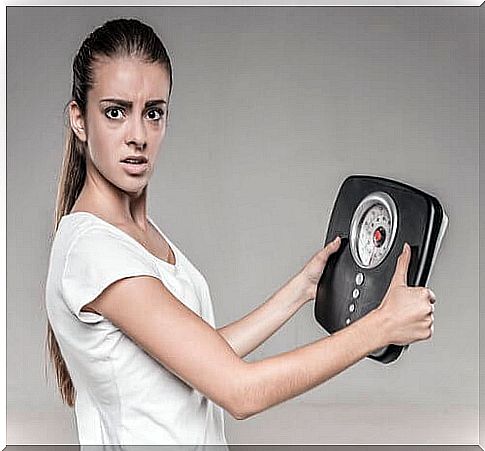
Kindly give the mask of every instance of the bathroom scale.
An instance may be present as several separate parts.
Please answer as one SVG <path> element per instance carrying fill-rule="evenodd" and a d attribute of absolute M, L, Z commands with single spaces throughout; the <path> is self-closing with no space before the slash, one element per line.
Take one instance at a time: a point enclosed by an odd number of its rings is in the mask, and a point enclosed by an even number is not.
<path fill-rule="evenodd" d="M 314 312 L 316 321 L 330 334 L 348 326 L 380 305 L 387 291 L 405 241 L 410 245 L 411 251 L 407 281 L 409 286 L 426 286 L 448 224 L 448 218 L 440 202 L 433 196 L 401 182 L 376 176 L 352 175 L 345 179 L 338 192 L 328 225 L 325 241 L 325 246 L 338 235 L 342 238 L 338 252 L 331 255 L 318 283 Z M 386 364 L 395 361 L 409 345 L 401 346 L 392 344 L 375 351 L 366 357 Z"/>

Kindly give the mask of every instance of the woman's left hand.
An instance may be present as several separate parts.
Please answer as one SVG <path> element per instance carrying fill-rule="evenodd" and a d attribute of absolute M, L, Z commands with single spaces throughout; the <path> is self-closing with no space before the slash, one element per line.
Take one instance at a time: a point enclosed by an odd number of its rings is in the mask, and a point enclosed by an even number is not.
<path fill-rule="evenodd" d="M 309 301 L 316 298 L 317 285 L 324 270 L 327 262 L 330 255 L 336 252 L 339 248 L 342 240 L 337 236 L 336 238 L 312 256 L 310 260 L 304 266 L 299 275 L 305 287 L 306 301 Z"/>

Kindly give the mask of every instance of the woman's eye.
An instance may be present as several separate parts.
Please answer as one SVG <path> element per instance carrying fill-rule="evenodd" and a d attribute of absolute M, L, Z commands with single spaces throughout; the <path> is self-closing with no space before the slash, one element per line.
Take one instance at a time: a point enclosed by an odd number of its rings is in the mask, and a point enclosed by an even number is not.
<path fill-rule="evenodd" d="M 157 121 L 161 120 L 164 114 L 164 111 L 161 109 L 156 108 L 158 109 L 152 109 L 147 112 L 147 116 L 152 120 Z"/>
<path fill-rule="evenodd" d="M 110 119 L 118 119 L 122 117 L 122 110 L 119 108 L 110 108 L 105 111 L 105 115 Z"/>

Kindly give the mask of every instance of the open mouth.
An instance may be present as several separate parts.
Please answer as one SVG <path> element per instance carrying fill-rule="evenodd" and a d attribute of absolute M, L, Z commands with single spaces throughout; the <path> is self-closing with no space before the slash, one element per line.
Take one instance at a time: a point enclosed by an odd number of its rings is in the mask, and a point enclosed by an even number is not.
<path fill-rule="evenodd" d="M 139 160 L 124 160 L 121 162 L 131 164 L 143 164 L 145 163 Z"/>
<path fill-rule="evenodd" d="M 120 162 L 131 164 L 143 164 L 147 163 L 147 159 L 145 157 L 141 157 L 131 158 L 131 157 L 123 160 Z"/>
<path fill-rule="evenodd" d="M 128 173 L 133 175 L 138 174 L 145 172 L 148 168 L 148 163 L 147 159 L 143 157 L 138 157 L 140 158 L 127 158 L 121 161 L 122 162 L 125 169 Z"/>

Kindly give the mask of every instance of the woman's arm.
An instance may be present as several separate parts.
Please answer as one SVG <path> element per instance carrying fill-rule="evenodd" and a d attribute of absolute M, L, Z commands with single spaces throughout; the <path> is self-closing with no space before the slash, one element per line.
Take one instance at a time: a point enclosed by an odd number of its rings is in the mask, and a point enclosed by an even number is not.
<path fill-rule="evenodd" d="M 306 287 L 305 280 L 300 273 L 291 279 L 272 296 L 261 305 L 239 320 L 217 329 L 220 335 L 224 338 L 239 357 L 244 357 L 255 349 L 281 327 L 309 300 Z"/>
<path fill-rule="evenodd" d="M 375 333 L 380 329 L 367 320 L 354 324 L 333 340 L 323 339 L 305 348 L 297 349 L 288 354 L 254 363 L 248 363 L 241 359 L 217 331 L 175 297 L 160 280 L 150 276 L 137 276 L 118 280 L 105 289 L 89 306 L 107 318 L 157 361 L 187 384 L 194 388 L 230 413 L 235 419 L 244 419 L 263 408 L 292 397 L 297 392 L 301 393 L 337 373 L 364 356 L 373 348 L 377 349 L 381 343 Z"/>
<path fill-rule="evenodd" d="M 239 320 L 217 329 L 220 335 L 224 338 L 239 357 L 244 357 L 255 349 L 266 340 L 288 321 L 305 303 L 315 298 L 317 285 L 329 256 L 338 250 L 341 241 L 337 239 L 329 244 L 312 256 L 301 271 L 291 279 L 263 304 Z"/>
<path fill-rule="evenodd" d="M 375 350 L 393 342 L 397 344 L 429 338 L 430 321 L 430 290 L 419 287 L 409 287 L 395 281 L 405 276 L 409 259 L 409 254 L 407 260 L 399 259 L 397 275 L 380 307 L 341 331 L 293 351 L 253 363 L 247 363 L 238 356 L 218 332 L 176 298 L 159 279 L 149 276 L 130 277 L 116 281 L 103 291 L 90 305 L 117 326 L 152 357 L 183 381 L 229 412 L 234 418 L 243 419 L 304 392 L 327 380 Z"/>

